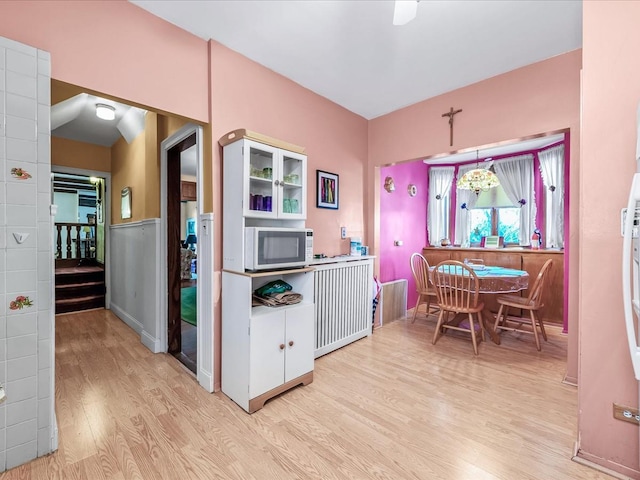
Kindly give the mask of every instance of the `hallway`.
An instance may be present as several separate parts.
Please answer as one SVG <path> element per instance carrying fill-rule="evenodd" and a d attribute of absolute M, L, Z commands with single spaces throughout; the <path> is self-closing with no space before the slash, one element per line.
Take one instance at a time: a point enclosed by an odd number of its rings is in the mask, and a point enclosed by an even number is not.
<path fill-rule="evenodd" d="M 548 341 L 538 353 L 530 337 L 505 333 L 501 347 L 485 341 L 480 347 L 480 355 L 474 358 L 468 340 L 446 334 L 435 347 L 430 344 L 435 322 L 419 317 L 415 324 L 399 320 L 377 330 L 375 334 L 316 360 L 313 384 L 296 388 L 266 404 L 263 409 L 250 416 L 221 393 L 208 394 L 173 356 L 148 352 L 134 332 L 107 309 L 56 316 L 56 406 L 60 444 L 57 452 L 0 475 L 0 480 L 71 479 L 261 479 L 454 479 L 605 479 L 610 477 L 570 460 L 576 428 L 576 389 L 562 384 L 567 337 L 550 328 Z"/>

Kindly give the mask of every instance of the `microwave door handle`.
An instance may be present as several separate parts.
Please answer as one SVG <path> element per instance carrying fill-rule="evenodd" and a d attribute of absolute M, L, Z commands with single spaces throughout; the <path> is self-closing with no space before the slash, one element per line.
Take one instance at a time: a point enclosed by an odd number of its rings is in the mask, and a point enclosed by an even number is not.
<path fill-rule="evenodd" d="M 632 282 L 631 264 L 635 261 L 632 256 L 632 240 L 633 226 L 637 202 L 640 201 L 640 173 L 636 173 L 633 178 L 632 186 L 629 195 L 624 228 L 622 266 L 622 282 L 624 315 L 628 344 L 634 372 L 636 379 L 640 380 L 640 347 L 638 346 L 634 318 L 634 310 L 636 315 L 640 312 L 640 308 L 635 287 L 640 279 L 634 278 Z M 638 269 L 634 266 L 634 271 L 637 276 Z"/>

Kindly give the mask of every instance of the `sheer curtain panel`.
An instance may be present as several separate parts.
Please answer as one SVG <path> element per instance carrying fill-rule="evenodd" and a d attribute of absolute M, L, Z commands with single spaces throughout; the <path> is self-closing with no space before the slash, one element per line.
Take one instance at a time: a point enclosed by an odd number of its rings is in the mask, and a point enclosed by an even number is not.
<path fill-rule="evenodd" d="M 474 207 L 479 196 L 471 190 L 463 189 L 456 189 L 456 204 L 455 227 L 455 237 L 454 244 L 464 246 L 468 246 L 469 242 L 469 209 Z M 477 164 L 462 165 L 458 167 L 458 171 L 456 181 L 462 177 L 467 172 L 477 168 Z M 462 208 L 463 203 L 466 208 Z"/>
<path fill-rule="evenodd" d="M 547 226 L 545 234 L 546 245 L 551 248 L 563 248 L 564 244 L 564 145 L 559 145 L 539 152 L 538 156 L 540 163 L 540 169 L 543 182 L 547 192 L 546 194 L 548 199 L 546 216 L 547 220 Z"/>
<path fill-rule="evenodd" d="M 533 154 L 526 154 L 494 162 L 494 168 L 496 173 L 507 196 L 515 205 L 522 204 L 520 218 L 520 227 L 519 231 L 520 245 L 526 246 L 531 244 L 531 236 L 536 228 L 535 223 L 536 210 L 534 189 L 533 160 Z M 520 202 L 524 200 L 524 205 Z"/>
<path fill-rule="evenodd" d="M 446 210 L 447 200 L 451 187 L 455 169 L 454 167 L 431 167 L 429 170 L 429 185 L 427 226 L 430 245 L 439 245 L 441 240 L 449 236 L 447 229 L 447 221 L 449 214 Z"/>

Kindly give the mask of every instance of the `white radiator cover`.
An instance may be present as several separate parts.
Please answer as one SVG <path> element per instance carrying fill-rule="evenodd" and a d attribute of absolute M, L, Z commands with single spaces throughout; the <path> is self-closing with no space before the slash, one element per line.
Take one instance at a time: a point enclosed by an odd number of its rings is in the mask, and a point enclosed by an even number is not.
<path fill-rule="evenodd" d="M 372 329 L 373 275 L 373 258 L 368 258 L 327 264 L 315 265 L 315 340 L 314 359 L 364 337 L 371 335 Z"/>

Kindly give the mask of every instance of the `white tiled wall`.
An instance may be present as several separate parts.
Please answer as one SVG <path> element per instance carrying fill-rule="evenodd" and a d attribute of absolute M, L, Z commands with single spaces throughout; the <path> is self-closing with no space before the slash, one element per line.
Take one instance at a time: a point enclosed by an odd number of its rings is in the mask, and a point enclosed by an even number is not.
<path fill-rule="evenodd" d="M 50 58 L 48 53 L 0 37 L 0 383 L 4 384 L 6 399 L 0 406 L 0 472 L 14 467 L 52 451 L 52 433 L 55 429 L 53 413 L 53 284 L 52 221 L 49 210 L 51 201 L 50 162 Z"/>

